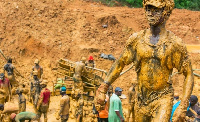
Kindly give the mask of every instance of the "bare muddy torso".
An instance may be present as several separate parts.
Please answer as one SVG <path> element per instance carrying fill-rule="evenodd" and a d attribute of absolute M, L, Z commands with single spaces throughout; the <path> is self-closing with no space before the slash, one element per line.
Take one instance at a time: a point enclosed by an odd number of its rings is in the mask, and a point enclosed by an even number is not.
<path fill-rule="evenodd" d="M 81 77 L 83 70 L 84 72 L 85 64 L 81 62 L 76 62 L 75 65 L 75 72 L 73 77 L 77 80 L 81 80 L 80 81 L 82 80 Z"/>
<path fill-rule="evenodd" d="M 179 59 L 182 54 L 176 51 L 177 45 L 179 44 L 174 44 L 176 40 L 171 32 L 167 31 L 160 37 L 158 42 L 155 44 L 150 43 L 150 39 L 151 33 L 150 35 L 150 30 L 145 30 L 142 35 L 140 32 L 135 40 L 137 44 L 133 44 L 131 48 L 136 51 L 134 58 L 135 56 L 135 60 L 138 83 L 138 92 L 141 97 L 142 95 L 142 99 L 148 99 L 151 101 L 152 94 L 156 96 L 163 93 L 163 91 L 169 91 L 171 88 L 170 92 L 172 92 L 170 77 L 174 68 L 176 68 L 174 64 L 177 61 L 173 61 L 174 54 L 176 54 Z"/>
<path fill-rule="evenodd" d="M 138 73 L 138 78 L 139 86 L 145 87 L 145 89 L 152 91 L 162 90 L 165 87 L 170 85 L 169 80 L 169 76 L 171 75 L 173 68 L 170 68 L 172 67 L 167 65 L 173 63 L 169 61 L 169 57 L 171 57 L 173 49 L 172 48 L 172 43 L 166 41 L 169 41 L 165 38 L 162 38 L 162 36 L 156 45 L 150 43 L 150 35 L 147 29 L 147 31 L 144 38 L 138 41 L 138 45 L 137 45 L 136 49 L 138 60 L 139 66 L 140 66 L 137 73 Z"/>

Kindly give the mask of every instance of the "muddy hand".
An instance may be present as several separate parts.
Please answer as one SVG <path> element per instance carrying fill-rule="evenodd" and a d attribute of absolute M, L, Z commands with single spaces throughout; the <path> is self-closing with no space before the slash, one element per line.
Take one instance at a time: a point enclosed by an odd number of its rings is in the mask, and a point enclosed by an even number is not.
<path fill-rule="evenodd" d="M 59 120 L 60 118 L 59 114 L 58 113 L 56 119 Z"/>
<path fill-rule="evenodd" d="M 180 106 L 175 110 L 172 120 L 174 122 L 183 122 L 185 118 L 186 114 L 186 110 L 183 110 Z"/>
<path fill-rule="evenodd" d="M 96 92 L 95 101 L 95 107 L 97 111 L 98 111 L 102 110 L 104 105 L 105 105 L 105 101 L 106 95 L 105 95 L 108 89 L 109 85 L 105 83 L 102 83 Z"/>

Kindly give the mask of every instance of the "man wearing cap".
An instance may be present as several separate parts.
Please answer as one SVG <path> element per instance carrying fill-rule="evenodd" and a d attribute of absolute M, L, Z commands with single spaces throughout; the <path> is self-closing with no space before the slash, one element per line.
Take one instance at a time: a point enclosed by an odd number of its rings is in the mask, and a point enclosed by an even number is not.
<path fill-rule="evenodd" d="M 6 78 L 5 77 L 4 73 L 1 73 L 0 76 L 0 104 L 4 104 L 4 103 L 9 101 L 11 97 L 11 88 L 9 80 Z"/>
<path fill-rule="evenodd" d="M 120 99 L 119 96 L 121 96 L 122 92 L 122 89 L 120 87 L 116 87 L 115 89 L 115 93 L 111 96 L 110 100 L 110 104 L 108 117 L 108 121 L 111 122 L 124 122 L 124 118 L 122 108 L 122 104 Z"/>
<path fill-rule="evenodd" d="M 37 120 L 37 115 L 35 113 L 31 112 L 21 112 L 18 114 L 13 113 L 10 115 L 10 119 L 15 122 L 24 122 L 25 120 L 29 120 L 29 122 L 32 120 L 35 121 L 33 120 Z"/>
<path fill-rule="evenodd" d="M 34 61 L 35 65 L 34 67 L 33 65 L 32 71 L 37 71 L 38 73 L 38 78 L 41 79 L 43 74 L 43 69 L 39 64 L 39 60 L 37 59 Z"/>
<path fill-rule="evenodd" d="M 105 82 L 101 84 L 97 91 L 96 96 L 96 106 L 104 105 L 105 95 L 110 84 L 112 84 L 119 76 L 125 66 L 133 63 L 137 74 L 137 84 L 135 107 L 135 121 L 140 122 L 148 121 L 157 122 L 169 122 L 173 104 L 173 97 L 174 91 L 172 85 L 172 81 L 170 77 L 175 67 L 179 72 L 185 76 L 184 82 L 181 102 L 179 106 L 175 111 L 173 121 L 183 121 L 186 114 L 186 110 L 188 106 L 189 102 L 189 98 L 193 89 L 194 80 L 193 75 L 192 67 L 186 47 L 182 40 L 173 33 L 165 29 L 166 22 L 170 15 L 174 7 L 174 0 L 143 0 L 143 5 L 145 10 L 145 14 L 149 24 L 150 28 L 138 32 L 131 35 L 126 44 L 124 49 L 119 57 L 112 66 L 105 79 Z"/>
<path fill-rule="evenodd" d="M 56 119 L 59 120 L 60 116 L 61 118 L 61 122 L 67 122 L 69 117 L 70 102 L 70 99 L 68 95 L 66 95 L 66 87 L 62 86 L 60 90 L 60 95 L 61 93 L 62 97 L 60 101 L 60 110 L 58 114 Z"/>
<path fill-rule="evenodd" d="M 94 68 L 95 66 L 94 60 L 93 56 L 89 56 L 87 63 L 86 61 L 86 66 Z"/>
<path fill-rule="evenodd" d="M 41 84 L 42 89 L 43 88 L 40 94 L 38 103 L 37 104 L 37 113 L 38 119 L 39 121 L 42 113 L 44 114 L 44 122 L 47 122 L 47 114 L 50 102 L 50 91 L 47 87 L 47 81 L 44 80 Z"/>

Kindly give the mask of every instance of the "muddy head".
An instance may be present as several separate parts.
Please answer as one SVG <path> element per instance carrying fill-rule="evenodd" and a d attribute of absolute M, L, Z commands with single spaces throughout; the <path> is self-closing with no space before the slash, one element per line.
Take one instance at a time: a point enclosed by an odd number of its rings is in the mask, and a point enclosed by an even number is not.
<path fill-rule="evenodd" d="M 80 61 L 83 63 L 87 62 L 86 61 L 86 57 L 82 57 Z"/>
<path fill-rule="evenodd" d="M 150 25 L 154 25 L 161 24 L 165 23 L 166 21 L 169 17 L 174 7 L 174 0 L 143 0 L 143 6 L 145 9 L 146 16 L 148 21 Z"/>
<path fill-rule="evenodd" d="M 35 80 L 38 79 L 38 71 L 33 71 L 33 77 Z"/>
<path fill-rule="evenodd" d="M 39 59 L 35 59 L 34 63 L 35 65 L 39 65 Z"/>
<path fill-rule="evenodd" d="M 12 63 L 12 58 L 11 57 L 7 57 L 7 63 Z"/>

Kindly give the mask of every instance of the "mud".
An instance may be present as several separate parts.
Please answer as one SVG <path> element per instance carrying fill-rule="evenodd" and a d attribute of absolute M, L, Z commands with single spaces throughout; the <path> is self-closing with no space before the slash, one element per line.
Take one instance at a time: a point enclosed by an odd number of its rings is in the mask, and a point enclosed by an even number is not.
<path fill-rule="evenodd" d="M 100 53 L 111 54 L 115 57 L 119 57 L 119 56 L 123 49 L 126 41 L 132 33 L 148 28 L 147 20 L 145 18 L 143 8 L 112 7 L 106 7 L 98 3 L 75 0 L 56 0 L 52 1 L 48 0 L 22 0 L 14 0 L 10 1 L 0 2 L 0 48 L 6 56 L 10 56 L 14 59 L 13 63 L 18 70 L 26 79 L 17 76 L 16 79 L 21 82 L 29 82 L 31 69 L 34 65 L 34 61 L 37 57 L 40 61 L 40 65 L 44 68 L 43 78 L 49 81 L 48 85 L 49 89 L 53 89 L 51 81 L 55 81 L 54 70 L 52 70 L 56 65 L 56 61 L 60 58 L 66 58 L 73 61 L 79 61 L 81 56 L 89 57 L 91 54 L 94 58 L 96 67 L 108 71 L 113 62 L 111 61 L 100 58 Z M 200 12 L 194 11 L 174 9 L 166 25 L 167 30 L 171 31 L 181 38 L 182 38 L 183 42 L 189 45 L 195 45 L 200 44 L 199 38 L 200 32 Z M 136 77 L 134 70 L 130 70 L 115 81 L 113 87 L 119 86 L 124 89 L 123 93 L 127 94 L 128 89 Z M 55 122 L 57 121 L 55 112 L 59 104 L 60 95 L 59 96 L 51 97 L 51 101 L 48 115 L 49 119 Z M 175 92 L 181 93 L 183 84 L 184 77 L 181 75 L 175 75 L 172 79 Z M 199 51 L 188 51 L 192 61 L 193 69 L 200 69 L 199 57 L 200 57 Z M 195 77 L 195 84 L 193 92 L 200 99 L 197 86 L 199 79 Z M 33 111 L 31 103 L 27 103 L 27 111 Z M 0 66 L 2 67 L 6 62 L 1 55 Z M 125 110 L 127 101 L 123 101 Z M 102 25 L 107 25 L 107 28 L 102 27 Z M 196 50 L 200 50 L 197 46 Z M 130 66 L 126 66 L 125 69 L 129 67 Z"/>

